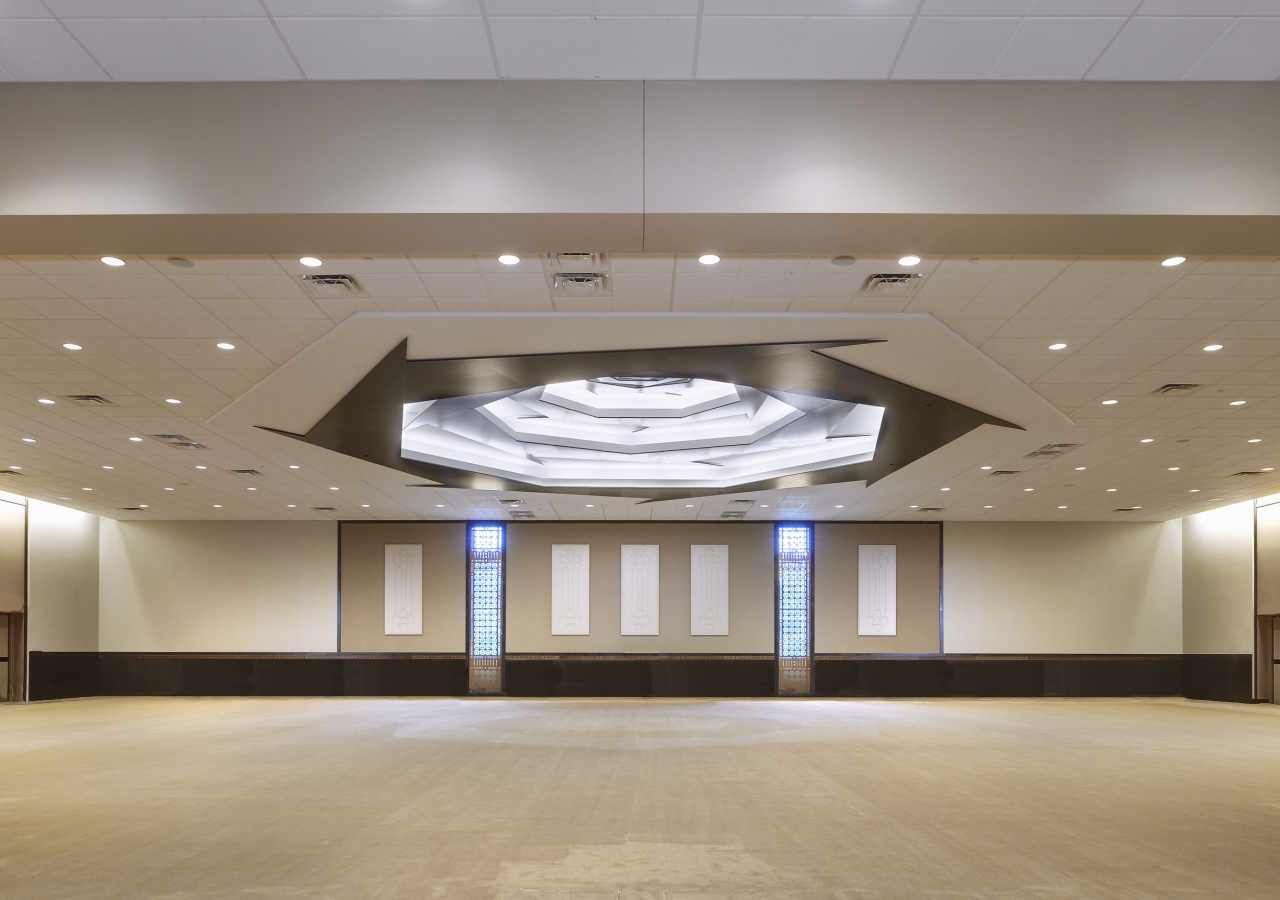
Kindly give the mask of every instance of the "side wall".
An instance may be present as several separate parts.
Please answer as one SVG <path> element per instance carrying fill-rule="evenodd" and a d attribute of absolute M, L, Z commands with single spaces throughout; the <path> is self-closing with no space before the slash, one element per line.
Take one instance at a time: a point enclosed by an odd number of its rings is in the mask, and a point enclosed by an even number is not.
<path fill-rule="evenodd" d="M 1243 701 L 1254 697 L 1252 656 L 1254 639 L 1254 503 L 1250 501 L 1183 518 L 1182 522 L 1183 544 L 1183 610 L 1184 691 L 1191 698 Z"/>
<path fill-rule="evenodd" d="M 944 650 L 949 653 L 1060 654 L 1180 654 L 1183 650 L 1181 611 L 1182 575 L 1182 529 L 1177 520 L 1163 523 L 1100 523 L 948 522 L 944 527 Z"/>
<path fill-rule="evenodd" d="M 128 522 L 103 519 L 101 533 L 100 646 L 104 652 L 331 652 L 336 650 L 337 594 L 337 524 L 328 522 Z"/>
<path fill-rule="evenodd" d="M 32 499 L 28 501 L 28 605 L 27 642 L 29 651 L 78 652 L 96 652 L 99 648 L 99 516 Z"/>

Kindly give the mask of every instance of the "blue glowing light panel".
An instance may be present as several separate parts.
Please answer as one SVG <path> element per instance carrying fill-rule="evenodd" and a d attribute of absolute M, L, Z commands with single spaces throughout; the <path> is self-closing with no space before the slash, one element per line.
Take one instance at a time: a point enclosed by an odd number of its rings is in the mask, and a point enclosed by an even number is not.
<path fill-rule="evenodd" d="M 806 526 L 779 526 L 776 531 L 776 548 L 778 591 L 778 655 L 780 659 L 808 658 L 810 654 L 810 615 L 811 595 L 812 529 Z"/>
<path fill-rule="evenodd" d="M 474 692 L 497 692 L 501 690 L 501 662 L 503 654 L 504 547 L 506 531 L 502 525 L 471 525 L 468 530 L 468 552 L 470 689 Z"/>

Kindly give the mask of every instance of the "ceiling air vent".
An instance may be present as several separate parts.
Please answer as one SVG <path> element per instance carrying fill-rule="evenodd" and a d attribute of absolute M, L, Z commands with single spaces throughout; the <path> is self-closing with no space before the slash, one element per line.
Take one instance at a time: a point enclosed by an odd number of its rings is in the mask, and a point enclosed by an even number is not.
<path fill-rule="evenodd" d="M 925 513 L 945 511 L 945 508 L 937 508 L 923 507 L 919 509 L 919 512 Z"/>
<path fill-rule="evenodd" d="M 535 519 L 536 517 L 534 512 L 530 510 L 513 510 L 510 514 L 511 518 L 516 519 Z"/>
<path fill-rule="evenodd" d="M 506 498 L 504 499 L 499 499 L 499 503 L 510 509 L 518 508 L 522 506 L 524 502 L 521 498 Z"/>
<path fill-rule="evenodd" d="M 234 469 L 228 471 L 232 474 L 247 476 L 261 476 L 263 473 L 255 469 Z"/>
<path fill-rule="evenodd" d="M 554 295 L 561 296 L 583 296 L 602 297 L 611 295 L 611 288 L 609 275 L 598 272 L 562 272 L 551 275 L 551 290 Z"/>
<path fill-rule="evenodd" d="M 1233 474 L 1229 477 L 1234 479 L 1254 477 L 1263 475 L 1267 473 L 1259 471 L 1242 471 Z"/>
<path fill-rule="evenodd" d="M 313 507 L 312 510 L 315 511 L 334 511 L 337 509 L 334 507 Z"/>
<path fill-rule="evenodd" d="M 125 507 L 123 508 L 118 508 L 122 511 L 142 511 L 144 507 Z"/>
<path fill-rule="evenodd" d="M 181 434 L 157 434 L 149 436 L 169 446 L 181 449 L 206 449 L 205 445 L 195 441 Z"/>
<path fill-rule="evenodd" d="M 1021 471 L 1007 470 L 995 470 L 990 473 L 990 477 L 1001 476 L 1011 476 L 1021 474 L 1023 473 Z"/>
<path fill-rule="evenodd" d="M 1167 383 L 1152 391 L 1152 395 L 1173 394 L 1188 394 L 1200 389 L 1204 385 L 1185 383 Z"/>
<path fill-rule="evenodd" d="M 1029 453 L 1026 458 L 1050 458 L 1058 456 L 1080 445 L 1073 443 L 1051 443 Z"/>
<path fill-rule="evenodd" d="M 869 275 L 858 292 L 858 296 L 906 296 L 914 292 L 923 276 L 918 274 L 910 273 L 875 273 Z"/>
<path fill-rule="evenodd" d="M 582 251 L 572 252 L 550 253 L 545 256 L 544 265 L 547 270 L 552 272 L 563 271 L 585 271 L 606 272 L 610 269 L 607 254 Z"/>
<path fill-rule="evenodd" d="M 91 394 L 78 394 L 76 395 L 66 395 L 64 399 L 81 405 L 90 406 L 111 406 L 116 404 L 102 396 Z"/>
<path fill-rule="evenodd" d="M 1136 511 L 1141 509 L 1141 507 L 1130 507 L 1126 508 L 1118 508 L 1113 511 L 1115 512 L 1129 512 Z"/>
<path fill-rule="evenodd" d="M 17 471 L 7 470 L 0 470 L 0 476 L 22 477 L 23 473 Z"/>
<path fill-rule="evenodd" d="M 746 499 L 744 500 L 733 500 L 729 502 L 728 506 L 721 514 L 719 518 L 730 520 L 739 520 L 743 519 L 754 503 L 754 499 Z"/>
<path fill-rule="evenodd" d="M 324 274 L 299 276 L 305 289 L 314 296 L 325 298 L 345 298 L 359 296 L 363 293 L 358 283 L 354 277 L 348 274 Z"/>

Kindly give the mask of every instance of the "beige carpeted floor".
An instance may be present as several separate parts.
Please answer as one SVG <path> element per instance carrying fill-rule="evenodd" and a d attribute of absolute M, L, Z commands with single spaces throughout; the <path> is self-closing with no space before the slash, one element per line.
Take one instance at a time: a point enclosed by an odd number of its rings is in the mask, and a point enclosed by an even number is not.
<path fill-rule="evenodd" d="M 424 699 L 99 699 L 0 707 L 0 898 L 499 898 L 503 900 L 744 900 L 748 898 L 1269 898 L 1280 898 L 1280 709 L 1166 700 L 756 701 Z"/>

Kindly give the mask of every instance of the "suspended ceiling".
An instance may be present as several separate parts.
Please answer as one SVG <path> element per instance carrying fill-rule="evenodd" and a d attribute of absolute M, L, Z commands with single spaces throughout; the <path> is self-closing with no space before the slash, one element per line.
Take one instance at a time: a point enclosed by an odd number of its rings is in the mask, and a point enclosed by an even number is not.
<path fill-rule="evenodd" d="M 238 81 L 397 79 L 836 79 L 1273 80 L 1280 76 L 1280 5 L 1271 0 L 541 0 L 10 0 L 0 6 L 0 78 L 19 81 Z"/>

